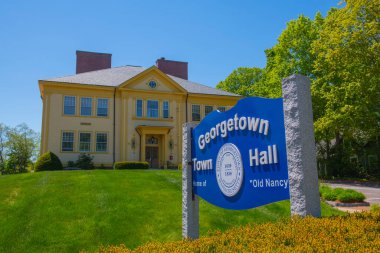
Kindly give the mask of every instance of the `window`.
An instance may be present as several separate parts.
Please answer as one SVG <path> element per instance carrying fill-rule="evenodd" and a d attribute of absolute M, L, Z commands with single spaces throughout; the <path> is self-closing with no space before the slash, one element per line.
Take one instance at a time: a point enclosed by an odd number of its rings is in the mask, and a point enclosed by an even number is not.
<path fill-rule="evenodd" d="M 81 98 L 81 109 L 80 107 L 81 116 L 91 116 L 92 114 L 92 98 Z"/>
<path fill-rule="evenodd" d="M 167 101 L 163 101 L 163 118 L 169 118 L 169 102 Z"/>
<path fill-rule="evenodd" d="M 192 121 L 200 121 L 200 105 L 192 105 Z"/>
<path fill-rule="evenodd" d="M 152 118 L 158 118 L 158 101 L 150 100 L 148 100 L 147 103 L 147 117 Z"/>
<path fill-rule="evenodd" d="M 74 96 L 64 96 L 64 115 L 75 115 L 76 111 L 76 97 Z"/>
<path fill-rule="evenodd" d="M 137 99 L 139 100 L 136 100 L 136 117 L 142 117 L 143 115 L 143 101 L 141 99 Z"/>
<path fill-rule="evenodd" d="M 82 152 L 90 152 L 91 150 L 91 133 L 79 133 L 79 151 Z"/>
<path fill-rule="evenodd" d="M 97 116 L 102 117 L 107 117 L 108 115 L 108 99 L 106 98 L 101 98 L 97 99 Z"/>
<path fill-rule="evenodd" d="M 150 136 L 146 136 L 149 138 L 146 138 L 146 144 L 156 144 L 160 143 L 158 142 L 158 138 L 157 138 L 153 136 L 149 137 Z"/>
<path fill-rule="evenodd" d="M 221 112 L 225 112 L 226 111 L 226 107 L 222 106 L 220 106 L 216 109 L 219 110 Z"/>
<path fill-rule="evenodd" d="M 97 133 L 96 136 L 96 152 L 107 152 L 107 133 Z"/>
<path fill-rule="evenodd" d="M 157 85 L 156 81 L 152 80 L 151 80 L 148 85 L 149 85 L 149 87 L 153 89 L 157 87 Z"/>
<path fill-rule="evenodd" d="M 211 112 L 213 111 L 213 106 L 207 106 L 206 104 L 205 109 L 205 116 L 206 116 Z"/>
<path fill-rule="evenodd" d="M 62 136 L 61 149 L 63 151 L 74 151 L 74 133 L 72 132 L 62 132 Z"/>

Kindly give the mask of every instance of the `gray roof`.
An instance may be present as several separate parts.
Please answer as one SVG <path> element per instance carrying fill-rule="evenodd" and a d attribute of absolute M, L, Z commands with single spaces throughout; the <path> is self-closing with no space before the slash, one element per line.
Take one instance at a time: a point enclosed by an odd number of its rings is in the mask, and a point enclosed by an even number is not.
<path fill-rule="evenodd" d="M 80 84 L 96 85 L 105 86 L 109 86 L 114 87 L 119 85 L 137 75 L 145 70 L 143 67 L 125 66 L 122 67 L 118 67 L 100 70 L 87 72 L 69 76 L 47 79 L 46 81 L 62 82 Z"/>
<path fill-rule="evenodd" d="M 49 81 L 80 84 L 94 85 L 116 87 L 137 75 L 146 70 L 147 69 L 143 67 L 131 66 L 124 66 L 122 67 L 117 67 L 106 69 L 82 73 L 74 75 L 62 77 L 47 79 L 43 81 Z M 217 89 L 211 87 L 186 80 L 173 76 L 169 75 L 168 76 L 190 93 L 202 94 L 206 94 L 228 96 L 241 96 L 236 94 Z"/>

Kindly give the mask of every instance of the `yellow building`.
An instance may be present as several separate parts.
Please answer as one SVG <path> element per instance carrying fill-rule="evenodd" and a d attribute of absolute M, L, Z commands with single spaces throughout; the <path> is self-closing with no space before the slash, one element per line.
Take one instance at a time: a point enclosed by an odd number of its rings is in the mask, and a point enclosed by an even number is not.
<path fill-rule="evenodd" d="M 77 74 L 75 75 L 38 81 L 43 105 L 41 140 L 41 154 L 50 151 L 58 155 L 64 165 L 71 161 L 77 161 L 79 153 L 88 153 L 93 156 L 95 165 L 112 166 L 115 161 L 148 161 L 151 168 L 165 168 L 169 165 L 176 165 L 181 162 L 182 138 L 182 124 L 186 122 L 198 122 L 213 110 L 223 111 L 234 105 L 241 97 L 237 95 L 192 82 L 187 80 L 187 62 L 168 61 L 163 58 L 156 61 L 156 65 L 148 68 L 136 66 L 125 66 L 111 68 L 111 55 L 96 53 L 77 51 Z"/>

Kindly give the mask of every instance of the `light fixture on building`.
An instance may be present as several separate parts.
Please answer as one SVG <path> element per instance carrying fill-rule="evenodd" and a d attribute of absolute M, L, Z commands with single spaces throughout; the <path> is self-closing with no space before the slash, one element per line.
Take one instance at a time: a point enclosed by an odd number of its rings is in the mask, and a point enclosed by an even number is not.
<path fill-rule="evenodd" d="M 135 145 L 136 145 L 135 141 L 135 137 L 132 137 L 131 142 L 131 146 L 132 150 L 135 150 Z"/>
<path fill-rule="evenodd" d="M 173 141 L 171 138 L 169 141 L 169 149 L 172 150 L 173 150 L 174 144 L 173 145 Z"/>

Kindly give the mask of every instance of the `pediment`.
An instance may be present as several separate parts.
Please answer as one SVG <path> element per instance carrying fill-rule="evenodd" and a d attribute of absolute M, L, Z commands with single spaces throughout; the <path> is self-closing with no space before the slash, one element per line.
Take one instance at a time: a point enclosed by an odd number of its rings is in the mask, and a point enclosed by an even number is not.
<path fill-rule="evenodd" d="M 134 77 L 119 85 L 119 89 L 137 90 L 157 92 L 180 93 L 186 93 L 186 90 L 176 82 L 169 77 L 161 71 L 156 67 L 152 66 Z"/>

